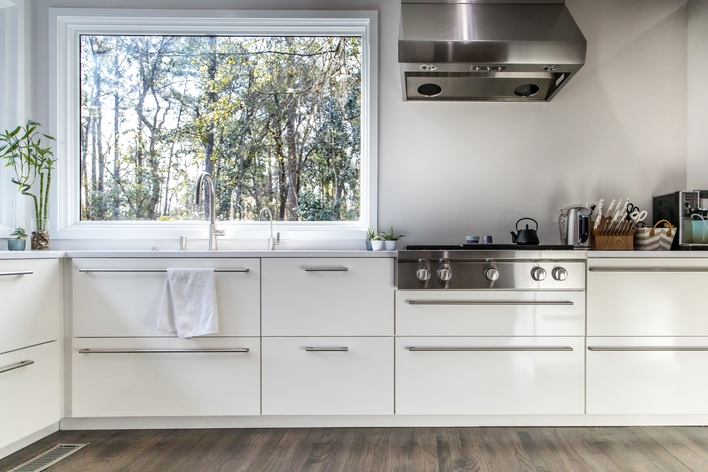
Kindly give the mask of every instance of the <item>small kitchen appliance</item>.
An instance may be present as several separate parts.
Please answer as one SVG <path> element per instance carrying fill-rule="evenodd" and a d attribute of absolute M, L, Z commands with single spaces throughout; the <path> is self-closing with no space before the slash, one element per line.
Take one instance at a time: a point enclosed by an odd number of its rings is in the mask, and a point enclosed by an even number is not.
<path fill-rule="evenodd" d="M 691 191 L 679 191 L 668 194 L 653 197 L 653 221 L 667 220 L 678 229 L 672 249 L 700 250 L 708 250 L 708 190 L 693 190 Z"/>
<path fill-rule="evenodd" d="M 590 248 L 590 218 L 592 211 L 581 205 L 575 205 L 560 210 L 560 215 L 558 220 L 560 233 L 561 245 L 571 245 L 577 248 Z"/>

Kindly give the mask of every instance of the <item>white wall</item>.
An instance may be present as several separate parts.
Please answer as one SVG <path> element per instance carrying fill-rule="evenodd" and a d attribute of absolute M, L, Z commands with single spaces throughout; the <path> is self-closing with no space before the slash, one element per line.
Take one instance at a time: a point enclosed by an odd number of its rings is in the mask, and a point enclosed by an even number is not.
<path fill-rule="evenodd" d="M 688 121 L 687 131 L 688 135 L 687 160 L 688 182 L 687 189 L 708 189 L 708 32 L 708 0 L 688 0 L 688 81 L 688 101 L 687 105 Z"/>
<path fill-rule="evenodd" d="M 198 3 L 182 0 L 38 0 L 31 2 L 33 25 L 47 25 L 49 7 L 199 8 L 292 9 L 374 9 L 379 11 L 379 228 L 393 227 L 408 235 L 407 243 L 439 242 L 449 243 L 462 242 L 465 235 L 493 234 L 496 242 L 510 242 L 509 232 L 518 218 L 529 215 L 539 220 L 542 243 L 558 243 L 557 220 L 558 208 L 603 197 L 628 197 L 650 211 L 651 195 L 686 188 L 686 126 L 687 116 L 686 63 L 686 0 L 567 0 L 567 4 L 588 41 L 587 64 L 552 102 L 543 104 L 501 103 L 416 103 L 402 102 L 397 63 L 397 42 L 400 0 L 202 0 Z M 33 33 L 34 87 L 34 117 L 48 123 L 44 105 L 47 101 L 47 32 L 38 26 Z"/>

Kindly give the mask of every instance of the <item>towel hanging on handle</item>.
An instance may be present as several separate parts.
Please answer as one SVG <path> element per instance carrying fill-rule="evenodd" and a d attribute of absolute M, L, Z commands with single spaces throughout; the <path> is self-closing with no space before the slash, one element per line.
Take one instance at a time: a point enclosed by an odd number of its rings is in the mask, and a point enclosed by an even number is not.
<path fill-rule="evenodd" d="M 188 338 L 218 333 L 218 316 L 216 295 L 214 279 L 214 268 L 167 268 L 167 283 L 162 307 L 158 321 L 157 330 L 175 333 L 182 338 Z"/>

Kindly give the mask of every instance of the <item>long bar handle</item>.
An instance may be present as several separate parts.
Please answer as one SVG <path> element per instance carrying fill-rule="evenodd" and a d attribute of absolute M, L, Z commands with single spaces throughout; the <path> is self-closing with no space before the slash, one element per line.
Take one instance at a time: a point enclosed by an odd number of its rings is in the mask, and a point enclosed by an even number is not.
<path fill-rule="evenodd" d="M 310 352 L 344 352 L 348 351 L 348 347 L 307 347 L 306 346 L 305 351 Z"/>
<path fill-rule="evenodd" d="M 207 348 L 205 349 L 80 349 L 78 352 L 82 354 L 107 354 L 114 353 L 118 354 L 133 353 L 145 354 L 162 353 L 242 353 L 249 352 L 249 348 L 221 348 L 211 349 Z"/>
<path fill-rule="evenodd" d="M 410 305 L 444 305 L 483 305 L 502 306 L 506 305 L 517 306 L 571 306 L 575 303 L 571 301 L 487 301 L 465 300 L 405 300 Z"/>
<path fill-rule="evenodd" d="M 349 270 L 347 267 L 342 266 L 340 267 L 309 267 L 303 268 L 307 272 L 345 272 Z"/>
<path fill-rule="evenodd" d="M 708 346 L 635 346 L 592 346 L 588 347 L 588 351 L 618 351 L 629 352 L 636 351 L 640 352 L 651 351 L 660 352 L 683 351 L 708 351 Z"/>
<path fill-rule="evenodd" d="M 652 268 L 648 267 L 592 267 L 588 269 L 591 272 L 690 272 L 708 272 L 708 268 L 698 267 L 693 268 L 685 267 L 656 267 Z"/>
<path fill-rule="evenodd" d="M 7 372 L 24 367 L 34 364 L 34 360 L 26 360 L 6 367 L 0 368 L 0 373 L 4 373 Z"/>
<path fill-rule="evenodd" d="M 163 273 L 167 272 L 167 269 L 96 269 L 89 268 L 85 269 L 79 269 L 79 272 L 90 273 Z M 235 269 L 214 269 L 214 272 L 231 272 L 246 273 L 251 270 L 247 268 L 237 268 Z"/>
<path fill-rule="evenodd" d="M 12 271 L 8 272 L 0 272 L 0 276 L 10 276 L 25 275 L 29 275 L 33 274 L 33 271 Z"/>
<path fill-rule="evenodd" d="M 425 352 L 452 352 L 461 351 L 459 352 L 468 351 L 512 351 L 510 352 L 523 351 L 573 351 L 573 348 L 569 346 L 520 346 L 518 347 L 407 347 L 406 349 L 410 351 Z"/>

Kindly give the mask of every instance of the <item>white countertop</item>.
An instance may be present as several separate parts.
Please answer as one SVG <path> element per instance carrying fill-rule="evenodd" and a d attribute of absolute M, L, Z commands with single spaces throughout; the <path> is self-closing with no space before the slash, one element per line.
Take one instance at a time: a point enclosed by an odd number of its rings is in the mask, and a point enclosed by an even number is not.
<path fill-rule="evenodd" d="M 308 257 L 319 258 L 343 258 L 347 257 L 360 258 L 394 258 L 398 255 L 396 251 L 337 250 L 278 250 L 274 251 L 252 250 L 222 250 L 218 251 L 196 250 L 181 251 L 173 250 L 160 250 L 156 251 L 146 250 L 70 250 L 66 251 L 0 251 L 0 259 L 47 258 L 59 258 L 63 257 L 76 258 L 256 258 L 289 257 L 304 258 Z"/>
<path fill-rule="evenodd" d="M 708 251 L 642 251 L 638 250 L 632 251 L 596 251 L 590 250 L 586 252 L 588 258 L 639 258 L 643 259 L 648 258 L 708 258 Z"/>

